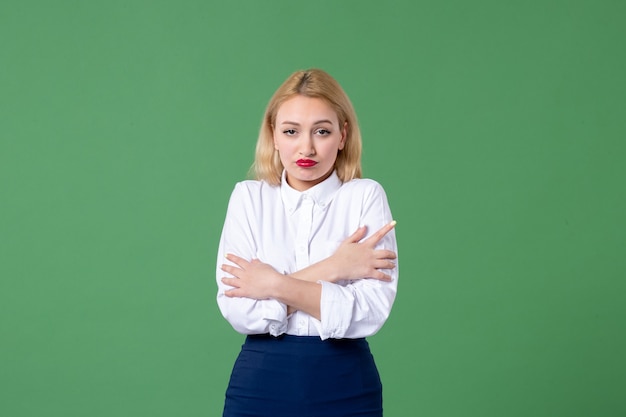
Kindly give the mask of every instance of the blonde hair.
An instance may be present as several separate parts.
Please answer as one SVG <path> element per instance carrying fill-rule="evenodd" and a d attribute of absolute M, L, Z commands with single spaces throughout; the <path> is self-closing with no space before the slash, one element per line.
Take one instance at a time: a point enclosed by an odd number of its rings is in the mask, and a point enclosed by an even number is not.
<path fill-rule="evenodd" d="M 347 133 L 344 148 L 338 152 L 335 167 L 339 178 L 344 182 L 361 177 L 361 161 L 362 143 L 360 131 L 355 111 L 349 98 L 337 81 L 324 71 L 319 69 L 298 70 L 287 78 L 287 79 L 276 91 L 268 103 L 262 122 L 256 147 L 255 160 L 251 170 L 256 180 L 263 180 L 273 185 L 279 185 L 284 167 L 274 146 L 273 131 L 278 110 L 284 102 L 297 95 L 322 99 L 332 107 L 337 115 L 340 127 L 346 126 Z"/>

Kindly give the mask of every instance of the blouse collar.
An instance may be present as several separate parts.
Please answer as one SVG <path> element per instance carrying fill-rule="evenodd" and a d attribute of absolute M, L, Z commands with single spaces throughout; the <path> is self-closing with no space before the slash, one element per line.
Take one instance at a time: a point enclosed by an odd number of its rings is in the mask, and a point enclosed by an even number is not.
<path fill-rule="evenodd" d="M 283 170 L 281 181 L 281 193 L 282 199 L 288 212 L 292 213 L 296 211 L 300 205 L 303 199 L 309 198 L 313 200 L 314 204 L 324 208 L 330 203 L 337 190 L 341 187 L 342 183 L 335 171 L 325 180 L 305 191 L 299 191 L 289 186 L 286 180 L 286 171 Z"/>

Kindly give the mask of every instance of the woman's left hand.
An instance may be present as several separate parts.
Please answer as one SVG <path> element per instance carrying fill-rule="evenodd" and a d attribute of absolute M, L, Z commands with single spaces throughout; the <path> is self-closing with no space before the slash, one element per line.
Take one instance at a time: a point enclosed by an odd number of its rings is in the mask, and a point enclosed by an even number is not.
<path fill-rule="evenodd" d="M 272 298 L 275 292 L 274 290 L 280 283 L 284 276 L 274 269 L 271 265 L 264 263 L 257 259 L 248 261 L 238 256 L 231 254 L 227 254 L 226 258 L 237 266 L 222 264 L 221 269 L 225 272 L 230 274 L 235 278 L 229 278 L 225 277 L 221 279 L 222 283 L 235 288 L 225 291 L 225 295 L 229 297 L 242 297 L 260 300 Z"/>

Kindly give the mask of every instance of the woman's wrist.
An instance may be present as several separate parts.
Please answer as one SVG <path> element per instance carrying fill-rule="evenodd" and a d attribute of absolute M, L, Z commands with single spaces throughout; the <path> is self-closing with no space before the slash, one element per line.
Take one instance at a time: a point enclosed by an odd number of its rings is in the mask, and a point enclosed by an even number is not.
<path fill-rule="evenodd" d="M 301 280 L 311 282 L 325 281 L 330 282 L 334 282 L 339 279 L 333 257 L 332 256 L 294 273 L 290 274 L 291 277 Z"/>

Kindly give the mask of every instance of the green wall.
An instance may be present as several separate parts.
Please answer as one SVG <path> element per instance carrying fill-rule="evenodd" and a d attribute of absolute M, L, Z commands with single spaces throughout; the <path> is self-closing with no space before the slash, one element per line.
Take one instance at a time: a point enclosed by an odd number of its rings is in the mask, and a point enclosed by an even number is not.
<path fill-rule="evenodd" d="M 354 101 L 364 132 L 364 173 L 384 184 L 396 219 L 401 262 L 399 294 L 390 321 L 371 341 L 383 380 L 386 416 L 474 417 L 626 416 L 626 284 L 626 47 L 626 4 L 622 1 L 414 1 L 392 2 L 338 1 L 31 1 L 1 0 L 0 19 L 0 416 L 219 416 L 229 372 L 242 340 L 221 317 L 215 303 L 214 256 L 229 194 L 251 165 L 256 135 L 265 104 L 276 87 L 295 69 L 321 66 L 336 77 Z"/>

